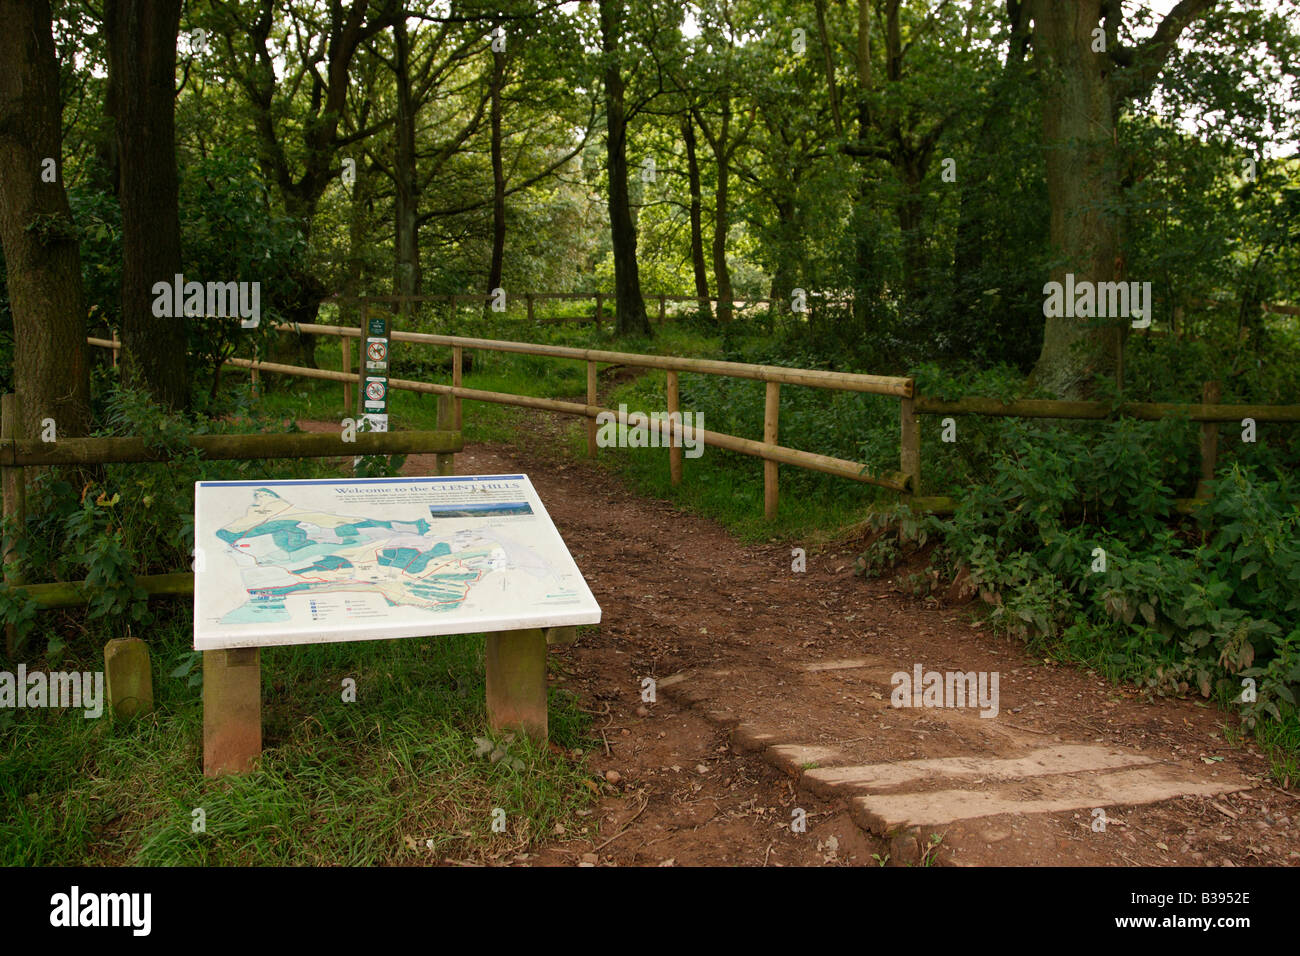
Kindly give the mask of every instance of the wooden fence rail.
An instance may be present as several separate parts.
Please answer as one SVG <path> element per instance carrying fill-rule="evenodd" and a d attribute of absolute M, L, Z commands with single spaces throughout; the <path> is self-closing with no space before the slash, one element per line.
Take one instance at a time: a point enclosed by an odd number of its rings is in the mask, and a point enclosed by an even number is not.
<path fill-rule="evenodd" d="M 879 486 L 909 496 L 916 507 L 950 511 L 952 499 L 921 497 L 921 415 L 968 415 L 1076 420 L 1104 420 L 1122 416 L 1151 420 L 1183 415 L 1202 424 L 1202 484 L 1198 486 L 1196 499 L 1180 499 L 1180 508 L 1191 508 L 1202 495 L 1207 475 L 1212 475 L 1218 446 L 1208 433 L 1216 423 L 1253 419 L 1258 422 L 1300 422 L 1300 405 L 1217 405 L 1218 392 L 1208 384 L 1200 403 L 1114 403 L 1028 399 L 1005 402 L 995 398 L 975 397 L 946 401 L 916 395 L 912 378 L 805 369 L 393 330 L 391 340 L 447 348 L 452 350 L 452 384 L 389 379 L 389 388 L 450 396 L 457 429 L 461 423 L 463 399 L 529 408 L 586 418 L 588 456 L 596 457 L 598 415 L 608 414 L 625 427 L 628 421 L 597 402 L 598 364 L 665 370 L 668 415 L 680 412 L 679 374 L 685 372 L 726 376 L 765 382 L 766 390 L 762 441 L 698 429 L 701 442 L 764 460 L 764 512 L 769 519 L 776 517 L 779 500 L 779 464 L 786 464 Z M 784 384 L 875 394 L 900 399 L 899 470 L 872 474 L 863 464 L 779 445 L 780 386 Z M 531 355 L 586 363 L 587 391 L 585 403 L 468 388 L 461 385 L 462 357 L 466 349 Z M 227 364 L 244 369 L 343 382 L 346 407 L 351 407 L 352 386 L 360 384 L 363 372 L 350 366 L 351 340 L 363 334 L 359 327 L 323 324 L 276 325 L 276 329 L 340 338 L 345 372 L 307 368 L 232 357 Z M 676 486 L 682 481 L 682 425 L 663 422 L 649 426 L 664 438 L 669 452 L 670 481 Z M 372 301 L 399 301 L 403 297 L 369 297 L 363 300 L 363 323 Z M 91 344 L 113 349 L 121 348 L 116 340 L 90 339 Z"/>
<path fill-rule="evenodd" d="M 15 396 L 6 394 L 0 404 L 4 416 L 0 425 L 0 470 L 3 474 L 3 514 L 6 530 L 4 542 L 4 585 L 33 599 L 41 609 L 84 605 L 89 599 L 90 589 L 85 582 L 24 583 L 14 552 L 25 522 L 25 467 L 170 461 L 174 453 L 138 437 L 63 438 L 51 443 L 17 436 L 18 417 Z M 214 435 L 191 435 L 187 442 L 207 460 L 248 460 L 350 457 L 361 455 L 435 454 L 439 474 L 454 474 L 454 453 L 462 451 L 465 444 L 459 431 L 444 428 L 436 431 L 359 432 L 347 440 L 340 434 L 314 433 Z M 193 594 L 192 574 L 186 572 L 136 577 L 135 584 L 151 596 Z M 449 400 L 440 401 L 439 423 L 451 422 Z M 12 627 L 6 629 L 6 649 L 12 658 L 15 642 Z M 91 344 L 112 343 L 108 340 L 90 340 Z"/>

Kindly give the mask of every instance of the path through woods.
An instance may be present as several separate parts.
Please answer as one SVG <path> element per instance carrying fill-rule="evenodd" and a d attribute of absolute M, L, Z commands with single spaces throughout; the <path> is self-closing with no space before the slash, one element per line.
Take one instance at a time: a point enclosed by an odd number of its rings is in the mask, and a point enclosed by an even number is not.
<path fill-rule="evenodd" d="M 618 775 L 592 815 L 595 835 L 553 834 L 553 842 L 515 860 L 521 864 L 724 865 L 872 865 L 877 862 L 971 865 L 1300 865 L 1300 798 L 1266 782 L 1267 764 L 1252 744 L 1241 750 L 1224 740 L 1221 713 L 1192 701 L 1144 701 L 1134 689 L 1030 657 L 1022 644 L 973 625 L 970 609 L 907 597 L 889 578 L 865 582 L 852 574 L 852 548 L 809 552 L 805 574 L 791 571 L 791 541 L 744 547 L 718 525 L 632 493 L 617 477 L 590 462 L 559 457 L 544 438 L 561 424 L 532 417 L 517 446 L 474 445 L 456 459 L 458 474 L 528 473 L 604 611 L 602 625 L 552 653 L 556 682 L 579 693 L 607 747 L 590 756 L 594 770 Z M 986 720 L 974 709 L 890 708 L 891 674 L 924 670 L 999 672 L 1000 713 Z M 436 473 L 432 456 L 411 456 L 402 471 L 411 475 Z M 657 679 L 657 703 L 641 703 L 643 677 Z M 807 812 L 806 833 L 790 829 L 796 808 Z"/>

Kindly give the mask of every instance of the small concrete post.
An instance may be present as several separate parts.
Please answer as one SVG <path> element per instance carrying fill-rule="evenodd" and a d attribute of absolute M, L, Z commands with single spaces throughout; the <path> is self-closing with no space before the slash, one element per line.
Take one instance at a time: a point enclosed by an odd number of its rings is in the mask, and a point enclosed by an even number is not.
<path fill-rule="evenodd" d="M 109 704 L 114 717 L 130 718 L 151 712 L 154 706 L 150 657 L 147 644 L 138 637 L 112 639 L 104 647 L 105 672 Z"/>

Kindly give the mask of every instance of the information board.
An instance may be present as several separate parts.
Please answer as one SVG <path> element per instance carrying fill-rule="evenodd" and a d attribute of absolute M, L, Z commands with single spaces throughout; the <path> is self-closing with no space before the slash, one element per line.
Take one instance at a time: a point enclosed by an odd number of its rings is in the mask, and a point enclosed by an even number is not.
<path fill-rule="evenodd" d="M 196 482 L 195 537 L 198 554 L 194 601 L 194 648 L 200 650 L 483 632 L 599 623 L 600 609 L 526 474 L 446 477 L 209 482 Z"/>

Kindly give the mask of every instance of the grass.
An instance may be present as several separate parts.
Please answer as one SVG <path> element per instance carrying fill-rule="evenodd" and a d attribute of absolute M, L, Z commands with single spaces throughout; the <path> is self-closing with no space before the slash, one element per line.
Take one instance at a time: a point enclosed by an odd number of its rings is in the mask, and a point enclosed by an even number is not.
<path fill-rule="evenodd" d="M 156 711 L 139 720 L 85 719 L 79 711 L 7 710 L 0 737 L 0 865 L 366 865 L 508 858 L 537 844 L 558 824 L 579 835 L 598 786 L 581 761 L 519 739 L 499 742 L 523 764 L 477 756 L 476 737 L 487 737 L 481 636 L 267 648 L 262 654 L 264 753 L 259 771 L 215 780 L 201 776 L 202 688 L 170 673 L 189 658 L 189 613 L 177 607 L 151 639 Z M 551 740 L 561 748 L 591 750 L 586 717 L 572 694 L 553 687 L 550 702 Z M 28 662 L 29 669 L 99 670 L 98 654 Z M 356 681 L 356 702 L 343 702 L 342 685 L 348 676 Z M 493 832 L 493 812 L 504 810 L 504 831 Z"/>

